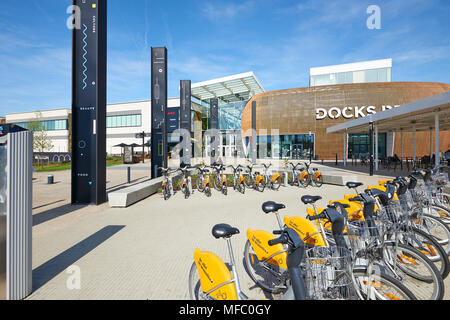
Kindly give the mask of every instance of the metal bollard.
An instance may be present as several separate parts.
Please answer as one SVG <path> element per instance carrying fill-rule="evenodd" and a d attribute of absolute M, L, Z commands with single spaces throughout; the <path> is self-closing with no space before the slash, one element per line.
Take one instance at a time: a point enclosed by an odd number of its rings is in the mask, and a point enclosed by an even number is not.
<path fill-rule="evenodd" d="M 54 184 L 54 176 L 52 175 L 48 175 L 48 183 L 49 185 Z"/>
<path fill-rule="evenodd" d="M 131 182 L 131 168 L 129 165 L 127 168 L 127 183 L 130 184 Z"/>

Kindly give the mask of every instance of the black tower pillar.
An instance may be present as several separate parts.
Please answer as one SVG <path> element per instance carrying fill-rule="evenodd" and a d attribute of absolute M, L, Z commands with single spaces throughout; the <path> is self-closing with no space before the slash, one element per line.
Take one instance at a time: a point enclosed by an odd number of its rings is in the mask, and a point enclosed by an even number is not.
<path fill-rule="evenodd" d="M 162 167 L 166 168 L 168 164 L 167 153 L 168 153 L 167 132 L 167 103 L 168 99 L 167 94 L 167 49 L 164 47 L 159 47 L 155 48 L 151 48 L 151 112 L 152 117 L 151 134 L 151 142 L 152 146 L 151 155 L 151 165 L 152 169 L 151 175 L 152 179 L 162 176 L 160 169 Z"/>
<path fill-rule="evenodd" d="M 106 76 L 107 54 L 107 0 L 74 0 L 74 5 L 79 7 L 80 28 L 73 28 L 72 89 L 72 186 L 71 198 L 73 204 L 103 204 L 106 200 Z"/>
<path fill-rule="evenodd" d="M 181 165 L 190 165 L 192 153 L 191 132 L 191 80 L 180 80 L 180 119 L 181 123 L 180 128 L 182 132 L 181 139 L 181 145 L 182 147 L 180 155 L 181 159 Z"/>
<path fill-rule="evenodd" d="M 211 151 L 210 160 L 212 165 L 218 159 L 219 155 L 218 144 L 219 146 L 219 131 L 218 133 L 219 125 L 218 102 L 218 98 L 214 98 L 210 100 L 210 122 L 211 142 L 211 146 L 210 144 Z"/>

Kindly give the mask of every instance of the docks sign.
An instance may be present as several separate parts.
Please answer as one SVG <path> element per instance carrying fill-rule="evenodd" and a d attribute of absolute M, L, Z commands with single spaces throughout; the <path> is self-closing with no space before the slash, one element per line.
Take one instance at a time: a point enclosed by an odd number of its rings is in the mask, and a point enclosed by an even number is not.
<path fill-rule="evenodd" d="M 326 118 L 334 119 L 338 119 L 342 117 L 346 119 L 358 118 L 362 118 L 368 115 L 377 113 L 376 106 L 349 106 L 341 108 L 337 107 L 333 107 L 328 109 L 322 108 L 316 108 L 316 120 L 322 120 Z M 383 111 L 398 107 L 399 105 L 392 106 L 388 105 L 383 105 L 380 111 Z"/>

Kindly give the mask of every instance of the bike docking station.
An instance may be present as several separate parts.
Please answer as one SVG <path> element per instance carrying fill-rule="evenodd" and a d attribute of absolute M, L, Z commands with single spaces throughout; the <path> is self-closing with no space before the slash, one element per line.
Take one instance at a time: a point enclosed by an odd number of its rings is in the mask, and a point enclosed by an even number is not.
<path fill-rule="evenodd" d="M 33 168 L 32 164 L 33 154 L 33 133 L 17 126 L 11 125 L 0 125 L 0 300 L 22 300 L 31 294 L 32 289 L 32 184 Z"/>

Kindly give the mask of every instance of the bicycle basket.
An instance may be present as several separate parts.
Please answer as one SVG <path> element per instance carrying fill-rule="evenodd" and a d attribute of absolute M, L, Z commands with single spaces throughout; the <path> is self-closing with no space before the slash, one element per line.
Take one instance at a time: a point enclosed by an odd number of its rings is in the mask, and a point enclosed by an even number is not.
<path fill-rule="evenodd" d="M 352 300 L 357 299 L 357 295 L 354 289 L 351 273 L 351 256 L 349 251 L 344 248 L 335 248 L 333 253 L 329 249 L 321 247 L 316 247 L 306 251 L 306 286 L 309 300 Z"/>
<path fill-rule="evenodd" d="M 351 251 L 353 257 L 356 257 L 357 253 L 366 249 L 374 244 L 379 242 L 384 235 L 386 224 L 380 221 L 369 227 L 365 221 L 349 221 L 347 227 L 347 231 L 344 235 L 347 244 Z"/>

